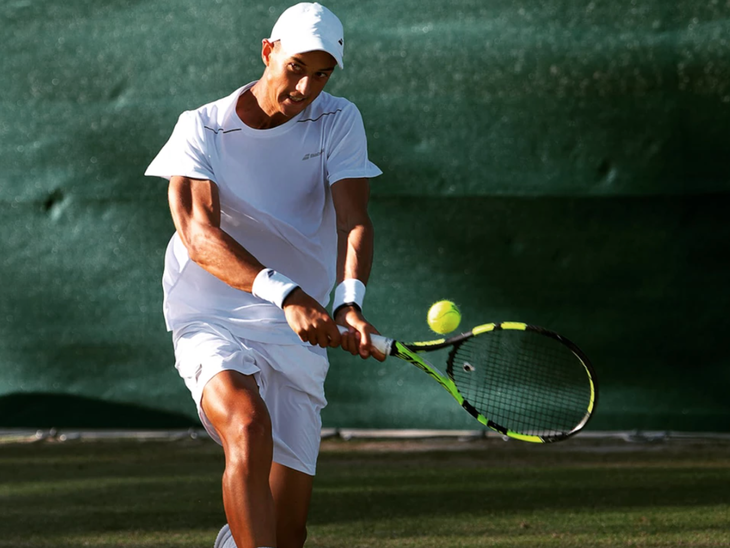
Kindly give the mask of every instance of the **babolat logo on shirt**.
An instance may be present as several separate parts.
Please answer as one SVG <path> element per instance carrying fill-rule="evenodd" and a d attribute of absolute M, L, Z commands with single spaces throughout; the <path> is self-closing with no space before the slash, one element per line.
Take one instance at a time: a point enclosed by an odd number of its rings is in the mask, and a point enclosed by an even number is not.
<path fill-rule="evenodd" d="M 307 154 L 302 158 L 302 161 L 318 157 L 322 155 L 324 150 L 325 149 L 323 149 L 319 151 L 319 152 Z"/>

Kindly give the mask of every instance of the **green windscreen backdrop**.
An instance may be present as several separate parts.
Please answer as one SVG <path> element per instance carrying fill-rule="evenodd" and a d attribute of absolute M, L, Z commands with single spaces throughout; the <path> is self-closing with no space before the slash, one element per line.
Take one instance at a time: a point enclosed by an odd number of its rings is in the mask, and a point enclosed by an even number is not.
<path fill-rule="evenodd" d="M 730 359 L 726 350 L 730 301 L 730 9 L 729 0 L 451 0 L 333 0 L 325 4 L 342 18 L 346 31 L 345 71 L 336 71 L 326 89 L 358 104 L 368 131 L 370 157 L 385 173 L 372 182 L 371 213 L 376 229 L 376 256 L 365 306 L 366 315 L 383 333 L 400 338 L 432 339 L 424 318 L 431 302 L 449 297 L 462 307 L 464 327 L 491 321 L 516 320 L 550 327 L 575 341 L 594 360 L 601 385 L 599 407 L 591 429 L 730 431 Z M 174 229 L 167 208 L 165 181 L 143 177 L 144 170 L 170 134 L 179 114 L 224 96 L 261 75 L 260 43 L 288 3 L 223 0 L 6 0 L 0 8 L 0 427 L 181 427 L 198 424 L 193 403 L 175 370 L 171 343 L 162 318 L 161 270 L 165 246 Z M 330 427 L 407 428 L 473 428 L 477 425 L 427 376 L 400 361 L 366 362 L 333 350 L 323 425 Z"/>

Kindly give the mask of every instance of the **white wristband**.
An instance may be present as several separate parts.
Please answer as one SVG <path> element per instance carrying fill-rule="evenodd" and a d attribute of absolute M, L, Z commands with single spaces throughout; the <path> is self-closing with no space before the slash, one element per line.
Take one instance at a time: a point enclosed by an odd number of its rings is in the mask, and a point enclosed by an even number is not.
<path fill-rule="evenodd" d="M 265 268 L 259 272 L 254 281 L 252 287 L 252 294 L 256 297 L 272 303 L 281 309 L 284 300 L 291 292 L 299 286 L 290 279 L 282 274 L 270 268 Z"/>
<path fill-rule="evenodd" d="M 356 305 L 361 311 L 366 290 L 366 286 L 358 279 L 353 278 L 351 279 L 346 279 L 338 285 L 335 291 L 334 299 L 332 309 L 334 315 L 339 307 L 346 305 Z"/>

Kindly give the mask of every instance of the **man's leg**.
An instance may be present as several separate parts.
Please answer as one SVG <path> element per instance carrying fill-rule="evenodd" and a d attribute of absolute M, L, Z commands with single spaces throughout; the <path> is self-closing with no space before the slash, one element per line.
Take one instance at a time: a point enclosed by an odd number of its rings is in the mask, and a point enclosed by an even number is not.
<path fill-rule="evenodd" d="M 306 525 L 310 502 L 313 483 L 313 477 L 304 473 L 273 462 L 270 477 L 270 484 L 275 504 L 277 548 L 302 548 L 307 536 Z"/>
<path fill-rule="evenodd" d="M 254 377 L 233 371 L 221 371 L 205 385 L 201 405 L 207 417 L 218 433 L 224 449 L 226 465 L 222 483 L 223 499 L 227 520 L 238 548 L 276 547 L 276 527 L 274 502 L 269 484 L 273 449 L 271 422 L 267 408 L 259 393 Z"/>
<path fill-rule="evenodd" d="M 271 466 L 271 475 L 269 480 L 276 510 L 276 539 L 278 548 L 302 548 L 307 537 L 307 516 L 309 512 L 309 502 L 312 497 L 312 485 L 314 478 L 309 475 L 276 463 Z"/>

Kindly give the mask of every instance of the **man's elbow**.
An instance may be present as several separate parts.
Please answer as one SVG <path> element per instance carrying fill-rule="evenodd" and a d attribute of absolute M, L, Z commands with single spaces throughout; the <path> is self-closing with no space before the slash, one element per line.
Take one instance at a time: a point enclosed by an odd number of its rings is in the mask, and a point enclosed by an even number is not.
<path fill-rule="evenodd" d="M 212 243 L 212 238 L 208 230 L 202 227 L 197 227 L 190 230 L 181 238 L 187 250 L 189 256 L 192 261 L 202 266 L 207 264 Z"/>
<path fill-rule="evenodd" d="M 337 225 L 338 234 L 345 235 L 355 232 L 365 233 L 370 232 L 373 230 L 372 222 L 368 215 L 364 215 L 353 218 L 338 220 Z"/>

